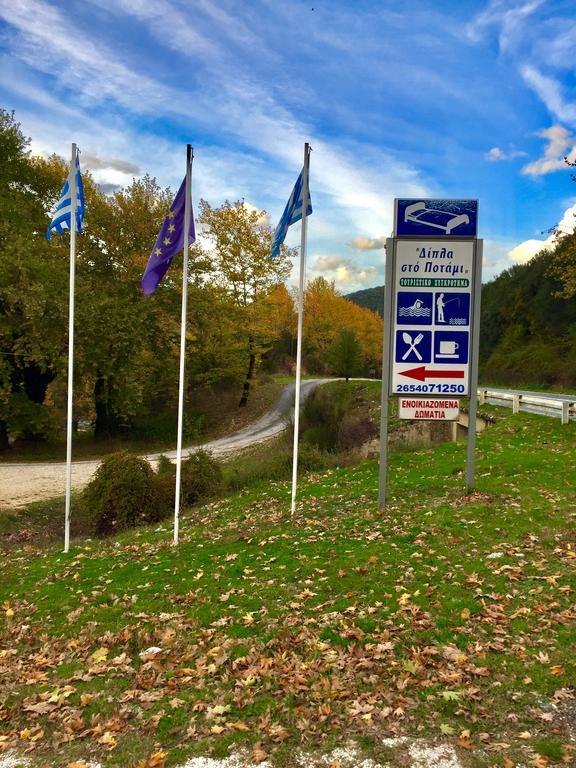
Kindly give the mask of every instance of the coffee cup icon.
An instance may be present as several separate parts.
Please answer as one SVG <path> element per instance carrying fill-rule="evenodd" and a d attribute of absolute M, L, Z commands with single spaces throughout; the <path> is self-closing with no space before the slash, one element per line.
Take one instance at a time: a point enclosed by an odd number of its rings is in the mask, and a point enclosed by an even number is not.
<path fill-rule="evenodd" d="M 449 340 L 440 341 L 439 348 L 439 355 L 457 355 L 457 351 L 460 345 L 457 342 Z"/>

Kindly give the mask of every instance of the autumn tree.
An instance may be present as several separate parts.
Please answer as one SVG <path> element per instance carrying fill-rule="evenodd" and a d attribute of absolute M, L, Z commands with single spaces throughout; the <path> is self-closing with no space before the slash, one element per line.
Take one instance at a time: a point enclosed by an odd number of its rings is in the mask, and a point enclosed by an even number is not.
<path fill-rule="evenodd" d="M 274 339 L 265 357 L 266 366 L 272 370 L 283 370 L 288 372 L 292 370 L 296 345 L 297 321 L 295 302 L 285 283 L 280 283 L 271 290 L 265 300 L 269 330 Z"/>
<path fill-rule="evenodd" d="M 294 255 L 294 251 L 283 247 L 281 256 L 272 260 L 270 256 L 272 232 L 266 222 L 265 213 L 248 206 L 242 201 L 226 202 L 219 207 L 214 207 L 204 200 L 200 204 L 200 216 L 198 220 L 202 233 L 209 244 L 207 251 L 213 262 L 217 284 L 225 290 L 238 310 L 239 329 L 243 340 L 243 353 L 245 357 L 245 374 L 240 406 L 247 405 L 250 388 L 258 361 L 273 339 L 269 323 L 269 312 L 271 305 L 265 301 L 275 287 L 286 278 L 290 270 L 289 257 Z"/>
<path fill-rule="evenodd" d="M 154 179 L 144 177 L 111 197 L 96 189 L 87 208 L 85 232 L 78 245 L 77 289 L 78 293 L 76 322 L 78 343 L 77 366 L 78 374 L 91 384 L 93 395 L 95 434 L 99 437 L 114 435 L 145 411 L 166 371 L 171 370 L 175 351 L 170 342 L 177 334 L 176 322 L 172 329 L 159 309 L 159 304 L 166 303 L 165 297 L 151 301 L 145 300 L 140 287 L 140 281 L 148 255 L 170 200 L 170 193 L 159 188 Z M 176 317 L 178 307 L 171 307 Z M 165 334 L 161 341 L 163 322 Z"/>
<path fill-rule="evenodd" d="M 333 367 L 327 356 L 337 337 L 344 328 L 353 331 L 360 345 L 359 358 L 359 367 L 365 369 L 380 366 L 382 342 L 382 320 L 376 313 L 358 306 L 341 296 L 337 291 L 334 284 L 321 276 L 308 284 L 305 294 L 303 344 L 304 353 L 307 369 L 322 373 Z"/>

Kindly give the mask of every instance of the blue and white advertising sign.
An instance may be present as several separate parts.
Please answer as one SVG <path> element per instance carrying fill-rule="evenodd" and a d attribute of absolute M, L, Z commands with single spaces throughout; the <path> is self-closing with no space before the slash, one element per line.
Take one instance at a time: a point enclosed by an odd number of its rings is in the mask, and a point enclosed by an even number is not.
<path fill-rule="evenodd" d="M 478 200 L 462 199 L 395 199 L 395 219 L 394 236 L 399 237 L 425 237 L 429 238 L 438 237 L 454 238 L 465 237 L 477 237 Z"/>
<path fill-rule="evenodd" d="M 469 394 L 469 372 L 471 348 L 475 242 L 458 240 L 409 240 L 397 239 L 394 248 L 392 325 L 391 392 L 400 395 L 411 393 L 425 393 L 433 396 Z"/>

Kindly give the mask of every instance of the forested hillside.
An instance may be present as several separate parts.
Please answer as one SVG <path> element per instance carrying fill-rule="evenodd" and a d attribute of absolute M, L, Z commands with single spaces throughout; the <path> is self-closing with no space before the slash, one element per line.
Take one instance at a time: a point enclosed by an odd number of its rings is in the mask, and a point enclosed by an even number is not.
<path fill-rule="evenodd" d="M 378 313 L 383 318 L 384 298 L 384 285 L 361 290 L 346 295 L 345 297 L 359 306 Z"/>
<path fill-rule="evenodd" d="M 553 252 L 543 252 L 526 264 L 514 266 L 483 286 L 482 299 L 480 352 L 480 380 L 486 383 L 576 386 L 576 295 L 574 291 L 574 276 L 576 272 L 576 235 L 570 235 L 563 238 Z"/>

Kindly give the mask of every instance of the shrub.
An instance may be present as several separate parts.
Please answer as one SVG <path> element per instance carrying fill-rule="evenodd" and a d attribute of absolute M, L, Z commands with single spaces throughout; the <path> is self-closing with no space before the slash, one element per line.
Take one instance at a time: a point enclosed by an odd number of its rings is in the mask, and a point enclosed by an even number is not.
<path fill-rule="evenodd" d="M 203 450 L 198 450 L 182 462 L 181 473 L 181 498 L 183 503 L 190 505 L 218 495 L 223 487 L 223 475 L 220 463 L 209 453 Z"/>
<path fill-rule="evenodd" d="M 106 535 L 141 524 L 156 522 L 166 516 L 169 510 L 156 476 L 148 462 L 124 451 L 110 456 L 104 460 L 98 469 L 94 478 L 86 488 L 82 495 L 82 502 L 85 513 L 92 524 L 97 535 Z"/>
<path fill-rule="evenodd" d="M 346 451 L 360 446 L 378 434 L 378 430 L 372 420 L 366 416 L 355 414 L 346 414 L 338 426 L 338 431 L 337 446 L 339 450 Z"/>
<path fill-rule="evenodd" d="M 175 482 L 176 466 L 167 456 L 161 455 L 158 460 L 156 473 L 157 483 L 162 498 L 162 502 L 165 508 L 170 509 L 174 509 L 175 495 Z"/>
<path fill-rule="evenodd" d="M 317 447 L 328 452 L 348 451 L 362 444 L 377 434 L 377 429 L 370 415 L 367 401 L 361 385 L 338 382 L 314 390 L 304 403 L 303 416 L 302 443 Z"/>
<path fill-rule="evenodd" d="M 175 466 L 173 462 L 167 456 L 163 454 L 159 456 L 157 463 L 157 474 L 160 476 L 166 476 L 164 475 L 175 476 Z"/>

